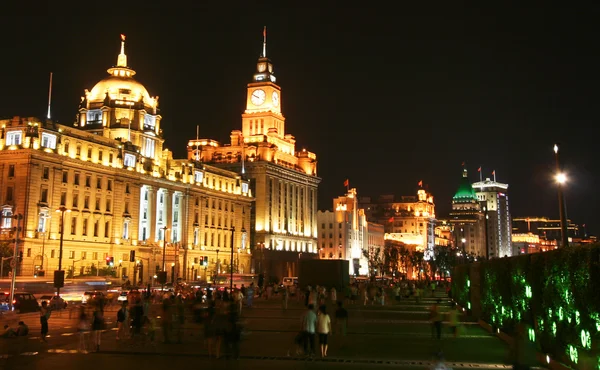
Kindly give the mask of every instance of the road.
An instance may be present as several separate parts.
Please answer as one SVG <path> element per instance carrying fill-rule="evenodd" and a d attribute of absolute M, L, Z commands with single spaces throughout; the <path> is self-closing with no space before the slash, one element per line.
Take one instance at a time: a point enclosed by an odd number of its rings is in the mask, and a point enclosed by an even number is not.
<path fill-rule="evenodd" d="M 344 337 L 333 335 L 330 339 L 329 357 L 325 358 L 317 357 L 311 358 L 295 357 L 293 339 L 300 328 L 304 309 L 299 301 L 291 300 L 287 310 L 282 309 L 280 300 L 255 300 L 254 308 L 243 310 L 244 337 L 241 344 L 241 356 L 240 360 L 209 359 L 202 336 L 202 327 L 190 320 L 185 324 L 183 344 L 162 344 L 159 334 L 155 345 L 141 345 L 115 339 L 114 319 L 116 315 L 115 308 L 106 312 L 108 328 L 103 334 L 100 353 L 77 354 L 78 336 L 76 332 L 76 315 L 69 317 L 68 312 L 53 314 L 50 320 L 50 336 L 47 343 L 39 342 L 39 326 L 37 317 L 29 318 L 31 337 L 21 349 L 13 350 L 6 346 L 0 347 L 0 363 L 7 369 L 17 368 L 40 369 L 56 368 L 75 369 L 85 366 L 86 370 L 104 369 L 118 365 L 132 365 L 152 369 L 170 368 L 179 365 L 188 367 L 192 360 L 195 366 L 209 365 L 217 369 L 244 368 L 279 369 L 283 366 L 290 369 L 350 368 L 365 369 L 394 366 L 410 369 L 431 368 L 435 354 L 442 352 L 451 368 L 464 368 L 495 369 L 510 368 L 505 363 L 508 351 L 507 346 L 498 338 L 489 334 L 473 322 L 463 321 L 465 332 L 457 338 L 453 337 L 445 326 L 443 338 L 439 340 L 432 338 L 427 309 L 433 302 L 432 298 L 427 298 L 418 304 L 413 300 L 382 306 L 349 305 L 349 333 Z M 450 304 L 441 292 L 437 292 L 444 305 Z"/>

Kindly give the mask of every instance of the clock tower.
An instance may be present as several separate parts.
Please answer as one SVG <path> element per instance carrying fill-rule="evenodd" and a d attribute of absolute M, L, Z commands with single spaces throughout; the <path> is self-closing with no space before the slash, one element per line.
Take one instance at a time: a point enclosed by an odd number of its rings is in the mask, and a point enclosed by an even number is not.
<path fill-rule="evenodd" d="M 276 78 L 273 71 L 273 64 L 266 54 L 266 26 L 263 32 L 263 48 L 261 56 L 258 60 L 256 66 L 256 71 L 253 76 L 253 81 L 247 85 L 247 100 L 245 112 L 242 116 L 242 133 L 245 138 L 256 137 L 255 140 L 260 136 L 273 136 L 283 139 L 285 136 L 285 119 L 281 112 L 281 89 L 276 83 Z"/>

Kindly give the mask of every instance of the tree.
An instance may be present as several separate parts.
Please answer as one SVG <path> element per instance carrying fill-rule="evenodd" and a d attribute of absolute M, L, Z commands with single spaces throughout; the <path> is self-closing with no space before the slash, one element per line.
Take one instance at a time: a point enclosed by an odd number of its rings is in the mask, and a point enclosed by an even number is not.
<path fill-rule="evenodd" d="M 410 255 L 409 260 L 414 274 L 415 269 L 417 273 L 417 277 L 420 281 L 421 275 L 421 271 L 423 268 L 424 256 L 424 252 L 420 251 L 413 251 Z"/>
<path fill-rule="evenodd" d="M 384 255 L 383 257 L 384 261 L 385 271 L 389 271 L 394 272 L 398 270 L 399 260 L 400 257 L 399 250 L 404 244 L 402 243 L 390 240 L 386 240 L 385 243 Z"/>
<path fill-rule="evenodd" d="M 368 259 L 368 265 L 369 275 L 372 281 L 374 280 L 377 273 L 377 267 L 383 264 L 382 254 L 381 252 L 381 248 L 375 247 L 371 247 L 367 249 L 363 249 L 363 255 Z"/>
<path fill-rule="evenodd" d="M 402 246 L 399 251 L 400 261 L 403 273 L 406 275 L 408 274 L 408 269 L 410 261 L 409 259 L 410 255 L 410 253 L 408 249 L 404 246 Z"/>
<path fill-rule="evenodd" d="M 9 257 L 13 257 L 14 250 L 12 245 L 8 242 L 4 241 L 0 243 L 0 257 L 5 258 Z M 4 276 L 7 276 L 9 271 L 12 271 L 10 264 L 11 259 L 9 259 L 2 261 L 3 265 L 3 272 Z"/>
<path fill-rule="evenodd" d="M 451 272 L 456 264 L 456 251 L 450 246 L 438 246 L 440 245 L 434 247 L 434 259 L 431 259 L 430 262 L 432 269 L 433 273 L 437 272 L 439 276 L 444 278 L 449 276 L 449 272 Z"/>

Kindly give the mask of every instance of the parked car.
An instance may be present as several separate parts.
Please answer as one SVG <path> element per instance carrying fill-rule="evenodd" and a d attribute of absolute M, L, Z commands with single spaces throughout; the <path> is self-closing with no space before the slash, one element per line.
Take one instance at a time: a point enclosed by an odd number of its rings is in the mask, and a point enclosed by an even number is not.
<path fill-rule="evenodd" d="M 48 306 L 52 309 L 63 309 L 67 308 L 67 302 L 61 297 L 57 295 L 43 295 L 38 299 L 38 303 L 41 307 L 43 301 L 44 301 L 48 302 Z"/>

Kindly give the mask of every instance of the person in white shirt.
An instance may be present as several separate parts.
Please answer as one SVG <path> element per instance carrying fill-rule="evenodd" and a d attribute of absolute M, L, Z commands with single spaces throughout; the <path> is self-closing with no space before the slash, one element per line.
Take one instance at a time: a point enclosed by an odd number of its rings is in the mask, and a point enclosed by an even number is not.
<path fill-rule="evenodd" d="M 310 356 L 314 355 L 315 347 L 315 332 L 317 321 L 317 316 L 314 311 L 314 307 L 313 304 L 309 304 L 308 309 L 306 313 L 303 318 L 302 328 L 304 335 L 304 348 L 305 354 Z"/>
<path fill-rule="evenodd" d="M 319 335 L 319 340 L 322 358 L 327 356 L 328 342 L 328 337 L 331 332 L 331 320 L 329 315 L 327 314 L 326 305 L 321 305 L 319 308 L 319 314 L 317 320 L 317 331 Z"/>

